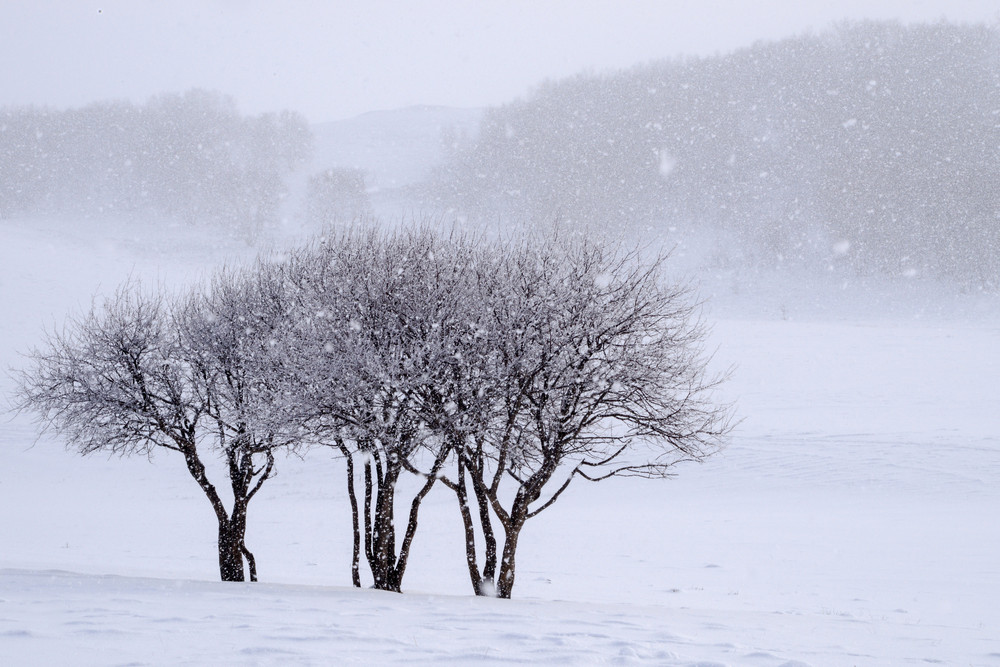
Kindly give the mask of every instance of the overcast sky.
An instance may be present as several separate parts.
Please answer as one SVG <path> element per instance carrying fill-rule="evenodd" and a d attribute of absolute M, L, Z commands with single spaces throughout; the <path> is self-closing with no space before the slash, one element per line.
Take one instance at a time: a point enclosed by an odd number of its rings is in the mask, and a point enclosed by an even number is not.
<path fill-rule="evenodd" d="M 113 97 L 142 101 L 156 93 L 202 87 L 233 95 L 246 113 L 290 109 L 300 111 L 314 122 L 350 117 L 366 111 L 422 104 L 474 107 L 496 104 L 521 96 L 543 79 L 568 75 L 587 69 L 598 71 L 681 54 L 709 54 L 827 26 L 843 18 L 897 18 L 907 21 L 1000 21 L 1000 2 L 989 0 L 505 0 L 338 1 L 178 0 L 156 2 L 137 0 L 5 0 L 0 27 L 0 105 L 42 104 L 66 108 Z"/>

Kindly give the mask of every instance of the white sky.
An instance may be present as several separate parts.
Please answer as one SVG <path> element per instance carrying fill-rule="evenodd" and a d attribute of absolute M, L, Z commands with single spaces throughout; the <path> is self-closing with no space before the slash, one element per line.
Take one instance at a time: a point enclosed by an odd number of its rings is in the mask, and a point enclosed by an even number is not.
<path fill-rule="evenodd" d="M 907 21 L 1000 21 L 998 0 L 403 0 L 318 1 L 206 0 L 4 0 L 0 31 L 0 105 L 40 104 L 66 108 L 113 97 L 142 101 L 154 94 L 200 87 L 231 94 L 247 114 L 292 108 L 316 122 L 349 117 L 366 111 L 424 104 L 472 107 L 499 104 L 519 96 L 544 79 L 569 75 L 585 69 L 603 70 L 681 54 L 708 54 L 823 27 L 843 18 L 897 18 Z"/>

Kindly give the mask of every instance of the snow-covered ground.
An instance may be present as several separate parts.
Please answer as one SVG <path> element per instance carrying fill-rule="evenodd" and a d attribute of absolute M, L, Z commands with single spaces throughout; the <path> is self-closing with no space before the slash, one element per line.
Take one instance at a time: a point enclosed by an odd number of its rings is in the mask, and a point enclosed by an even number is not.
<path fill-rule="evenodd" d="M 166 453 L 147 459 L 81 458 L 50 437 L 38 439 L 26 415 L 0 422 L 0 664 L 331 664 L 519 662 L 786 665 L 1000 664 L 1000 309 L 991 297 L 976 297 L 974 309 L 895 307 L 888 316 L 869 302 L 849 318 L 850 304 L 872 294 L 854 285 L 832 315 L 802 294 L 744 293 L 721 284 L 717 305 L 708 310 L 717 369 L 736 366 L 724 392 L 744 418 L 726 451 L 704 464 L 679 467 L 675 480 L 578 483 L 524 530 L 514 601 L 473 598 L 463 563 L 459 517 L 449 492 L 437 488 L 425 504 L 403 595 L 349 588 L 350 533 L 341 466 L 325 450 L 286 460 L 251 505 L 248 545 L 257 555 L 261 584 L 217 583 L 214 516 L 180 461 Z M 121 226 L 13 221 L 0 224 L 0 365 L 14 368 L 41 331 L 128 277 L 176 285 L 252 252 L 244 245 L 187 228 L 157 231 Z M 13 381 L 3 376 L 0 388 L 6 395 Z"/>

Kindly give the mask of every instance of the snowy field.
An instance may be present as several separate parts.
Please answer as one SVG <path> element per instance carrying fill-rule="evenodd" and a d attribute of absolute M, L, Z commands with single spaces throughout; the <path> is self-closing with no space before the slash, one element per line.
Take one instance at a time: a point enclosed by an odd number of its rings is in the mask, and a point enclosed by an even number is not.
<path fill-rule="evenodd" d="M 708 313 L 717 368 L 736 367 L 724 391 L 743 419 L 726 451 L 704 464 L 679 467 L 675 480 L 576 483 L 556 505 L 525 528 L 513 601 L 473 598 L 463 564 L 460 522 L 450 491 L 435 488 L 425 504 L 402 595 L 350 588 L 350 533 L 342 470 L 330 452 L 316 450 L 302 459 L 285 459 L 250 507 L 247 543 L 257 556 L 261 584 L 217 583 L 214 516 L 180 461 L 164 453 L 149 461 L 78 457 L 51 438 L 38 439 L 25 415 L 0 424 L 0 665 L 173 664 L 587 663 L 689 665 L 1000 665 L 1000 307 L 986 296 L 964 311 L 863 307 L 851 318 L 848 294 L 833 317 L 800 294 L 800 302 L 729 290 Z M 0 225 L 0 364 L 12 368 L 41 331 L 130 276 L 176 285 L 196 278 L 220 262 L 249 256 L 246 246 L 183 228 L 162 232 L 15 222 Z"/>

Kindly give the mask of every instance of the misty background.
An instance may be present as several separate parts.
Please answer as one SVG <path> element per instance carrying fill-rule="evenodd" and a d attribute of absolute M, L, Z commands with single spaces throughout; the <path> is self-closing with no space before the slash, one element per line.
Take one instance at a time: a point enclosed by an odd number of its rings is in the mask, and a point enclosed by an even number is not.
<path fill-rule="evenodd" d="M 3 49 L 34 53 L 0 110 L 0 221 L 56 220 L 72 226 L 111 220 L 139 234 L 150 227 L 209 230 L 260 248 L 322 228 L 376 217 L 384 220 L 431 219 L 500 231 L 554 223 L 672 250 L 677 267 L 707 283 L 708 296 L 741 301 L 750 292 L 806 289 L 816 303 L 848 288 L 891 301 L 914 284 L 946 286 L 949 294 L 994 294 L 1000 279 L 1000 25 L 986 3 L 949 4 L 949 20 L 934 3 L 884 3 L 836 10 L 870 17 L 842 19 L 825 5 L 804 13 L 792 3 L 769 3 L 770 14 L 741 15 L 738 3 L 715 8 L 733 12 L 730 20 L 706 24 L 708 13 L 680 3 L 589 3 L 575 11 L 554 2 L 517 22 L 493 4 L 478 12 L 433 3 L 417 17 L 385 3 L 363 10 L 311 8 L 314 21 L 302 22 L 306 6 L 292 5 L 286 14 L 258 3 L 216 2 L 168 10 L 140 4 L 51 4 L 13 10 L 23 23 Z M 391 67 L 414 32 L 399 25 L 407 19 L 431 27 L 403 69 Z M 55 73 L 103 35 L 106 39 L 78 62 L 104 68 L 106 76 L 77 76 L 71 67 Z M 63 46 L 26 45 L 25 36 L 45 27 Z M 402 105 L 335 120 L 323 120 L 381 103 Z M 164 36 L 180 38 L 160 55 L 153 48 Z M 492 29 L 492 38 L 473 50 L 468 41 Z M 226 35 L 207 47 L 213 25 Z M 406 86 L 391 82 L 416 66 Z M 581 35 L 598 35 L 580 52 Z M 313 41 L 329 27 L 322 49 Z M 346 70 L 368 83 L 349 83 Z M 376 87 L 375 72 L 390 72 Z M 396 97 L 371 95 L 371 86 Z M 466 104 L 410 104 L 418 100 Z M 534 70 L 521 60 L 534 53 Z M 262 20 L 275 23 L 265 36 Z M 458 79 L 479 77 L 472 87 Z"/>

